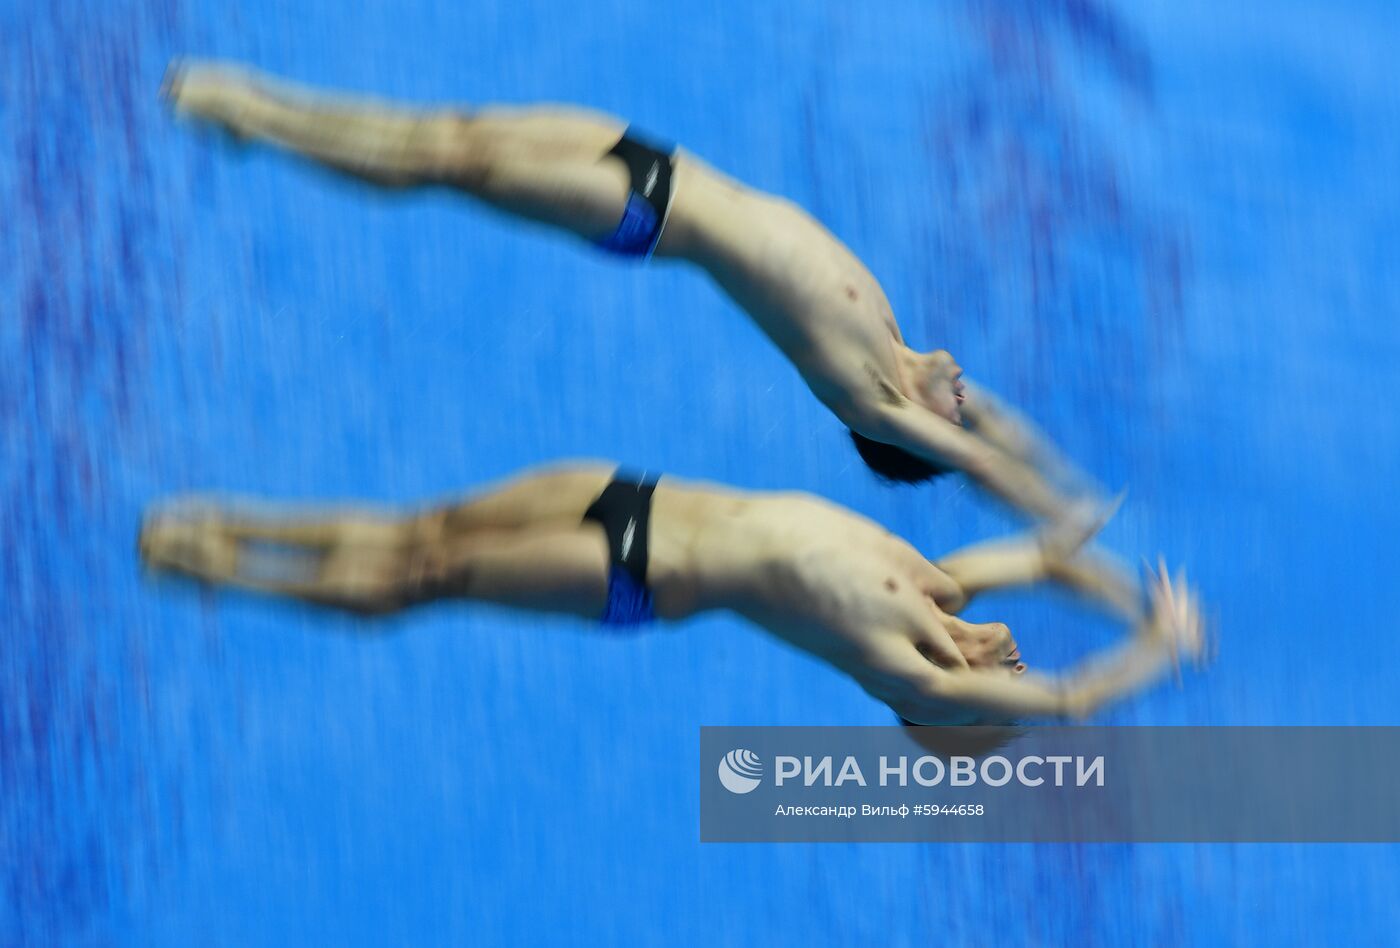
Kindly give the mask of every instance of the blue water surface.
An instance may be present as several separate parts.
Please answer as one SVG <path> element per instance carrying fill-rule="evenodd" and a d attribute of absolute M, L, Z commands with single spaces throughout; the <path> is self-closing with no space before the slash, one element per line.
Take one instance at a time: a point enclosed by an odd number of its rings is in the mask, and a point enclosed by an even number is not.
<path fill-rule="evenodd" d="M 630 266 L 439 193 L 384 195 L 168 120 L 154 94 L 173 54 L 234 57 L 300 80 L 425 102 L 573 101 L 608 110 L 679 141 L 736 176 L 805 204 L 872 266 L 914 346 L 950 348 L 972 375 L 1020 404 L 1096 476 L 1131 493 L 1105 540 L 1126 554 L 1184 562 L 1208 598 L 1221 641 L 1216 668 L 1113 709 L 1104 720 L 1123 724 L 1400 724 L 1390 641 L 1396 630 L 1400 364 L 1399 16 L 1389 2 L 1015 0 L 724 2 L 333 0 L 0 0 L 0 943 L 174 945 L 983 945 L 1396 944 L 1400 859 L 1394 846 L 700 846 L 695 763 L 701 724 L 887 724 L 890 714 L 843 677 L 723 616 L 623 640 L 586 625 L 453 605 L 378 624 L 147 580 L 133 556 L 141 508 L 174 491 L 213 490 L 297 500 L 411 501 L 453 493 L 553 458 L 596 457 L 744 486 L 815 491 L 882 521 L 931 555 L 1014 526 L 957 479 L 913 491 L 879 487 L 784 359 L 696 271 Z M 1059 666 L 1116 630 L 1060 597 L 988 602 L 977 615 L 1008 618 L 1033 664 Z"/>

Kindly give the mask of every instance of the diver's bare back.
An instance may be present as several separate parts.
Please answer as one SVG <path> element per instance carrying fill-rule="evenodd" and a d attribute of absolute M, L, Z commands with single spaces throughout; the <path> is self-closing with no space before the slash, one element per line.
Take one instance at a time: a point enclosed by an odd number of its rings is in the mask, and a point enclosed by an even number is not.
<path fill-rule="evenodd" d="M 888 399 L 904 390 L 895 353 L 903 341 L 891 307 L 878 281 L 858 258 L 810 214 L 792 202 L 750 188 L 722 174 L 682 149 L 676 161 L 676 190 L 669 227 L 658 250 L 686 257 L 701 266 L 792 361 L 816 396 L 840 416 L 852 409 L 856 391 Z"/>

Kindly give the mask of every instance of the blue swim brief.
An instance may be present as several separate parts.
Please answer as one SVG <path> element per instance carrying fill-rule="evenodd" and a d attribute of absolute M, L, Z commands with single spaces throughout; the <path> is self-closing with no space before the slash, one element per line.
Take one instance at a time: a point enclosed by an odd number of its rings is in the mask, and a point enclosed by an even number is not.
<path fill-rule="evenodd" d="M 649 556 L 649 520 L 656 479 L 619 473 L 615 475 L 584 515 L 583 522 L 595 522 L 605 530 L 609 546 L 610 560 L 606 608 L 601 618 L 603 625 L 620 628 L 637 627 L 655 619 L 653 597 L 646 581 Z"/>
<path fill-rule="evenodd" d="M 630 176 L 630 189 L 621 220 L 613 233 L 597 242 L 599 247 L 620 255 L 647 258 L 654 252 L 666 224 L 672 197 L 672 175 L 675 149 L 666 149 L 642 140 L 629 129 L 605 157 L 617 157 L 626 165 Z"/>

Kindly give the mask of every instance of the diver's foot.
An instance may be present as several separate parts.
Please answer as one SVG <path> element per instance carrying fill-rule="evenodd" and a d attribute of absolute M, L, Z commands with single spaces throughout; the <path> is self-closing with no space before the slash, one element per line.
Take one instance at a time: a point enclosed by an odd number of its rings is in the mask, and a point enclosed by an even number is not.
<path fill-rule="evenodd" d="M 238 544 L 220 530 L 217 522 L 211 517 L 198 517 L 166 511 L 148 516 L 142 526 L 138 543 L 139 554 L 144 564 L 152 570 L 177 573 L 212 582 L 224 580 L 236 575 L 238 563 Z"/>
<path fill-rule="evenodd" d="M 240 119 L 255 94 L 253 74 L 243 67 L 210 61 L 175 59 L 168 67 L 160 88 L 160 97 L 179 116 L 218 124 L 237 139 L 245 138 Z"/>

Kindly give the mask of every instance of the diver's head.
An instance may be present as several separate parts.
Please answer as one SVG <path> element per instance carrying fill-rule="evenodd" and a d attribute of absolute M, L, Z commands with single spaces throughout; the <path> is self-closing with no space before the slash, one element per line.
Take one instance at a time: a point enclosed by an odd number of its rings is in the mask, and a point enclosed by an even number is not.
<path fill-rule="evenodd" d="M 982 756 L 1015 739 L 1022 731 L 1021 725 L 1009 718 L 990 715 L 985 711 L 954 704 L 919 709 L 928 712 L 914 720 L 901 714 L 899 718 L 916 744 L 939 757 L 964 756 Z M 1020 675 L 1026 670 L 1017 645 L 1007 626 L 1001 622 L 973 623 L 952 615 L 942 615 L 940 620 L 975 674 Z"/>
<path fill-rule="evenodd" d="M 980 756 L 992 751 L 1021 735 L 1021 725 L 1007 717 L 998 717 L 978 709 L 950 703 L 927 707 L 917 721 L 901 716 L 899 722 L 910 728 L 910 737 L 922 748 L 944 758 L 951 756 Z M 974 675 L 1024 675 L 1027 666 L 1021 659 L 1021 650 L 1005 622 L 971 622 L 946 613 L 938 617 Z"/>
<path fill-rule="evenodd" d="M 923 699 L 913 702 L 893 705 L 901 721 L 906 726 L 930 730 L 928 735 L 914 735 L 916 741 L 932 750 L 935 744 L 946 745 L 948 753 L 977 755 L 986 751 L 956 750 L 961 742 L 972 748 L 987 742 L 987 750 L 1009 740 L 1019 732 L 1018 725 L 1012 720 L 949 701 Z M 1006 624 L 999 622 L 974 623 L 935 609 L 935 614 L 974 674 L 1017 676 L 1027 671 L 1019 649 Z M 965 728 L 972 730 L 960 735 L 956 731 Z"/>
<path fill-rule="evenodd" d="M 898 447 L 868 438 L 851 429 L 849 434 L 858 453 L 866 465 L 881 479 L 891 483 L 904 484 L 918 484 L 949 473 L 952 469 L 933 464 Z"/>
<path fill-rule="evenodd" d="M 925 353 L 909 352 L 906 376 L 911 391 L 907 392 L 909 398 L 935 414 L 957 425 L 963 425 L 962 406 L 965 400 L 966 385 L 962 380 L 963 370 L 948 351 L 940 349 Z"/>
<path fill-rule="evenodd" d="M 1026 667 L 1021 658 L 1019 647 L 1006 624 L 998 622 L 972 623 L 957 616 L 944 614 L 940 617 L 946 631 L 971 668 L 981 670 L 991 670 L 1018 675 L 1024 673 Z"/>
<path fill-rule="evenodd" d="M 965 384 L 961 381 L 962 369 L 945 349 L 922 353 L 902 349 L 901 375 L 907 390 L 903 395 L 911 402 L 958 426 L 963 423 L 961 407 L 965 399 Z M 877 476 L 888 482 L 910 484 L 921 483 L 950 472 L 952 468 L 932 463 L 897 446 L 872 439 L 853 430 L 849 433 L 861 458 Z"/>
<path fill-rule="evenodd" d="M 900 717 L 898 721 L 906 727 L 908 736 L 921 748 L 944 760 L 956 756 L 981 757 L 1009 743 L 1021 735 L 1025 729 L 1015 721 L 995 721 L 988 719 L 971 720 L 964 724 L 920 725 Z"/>

